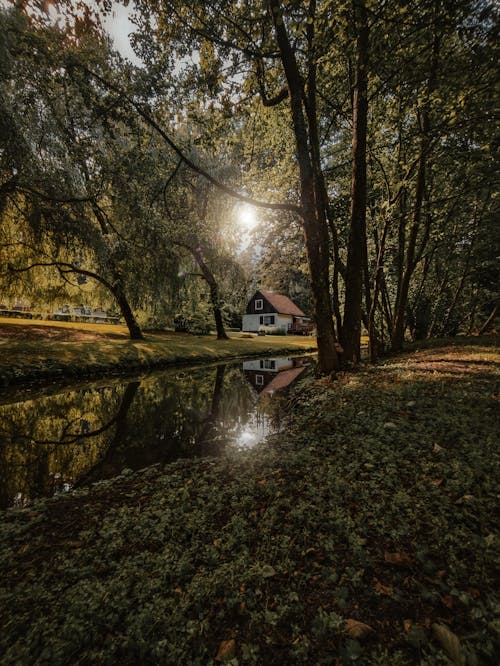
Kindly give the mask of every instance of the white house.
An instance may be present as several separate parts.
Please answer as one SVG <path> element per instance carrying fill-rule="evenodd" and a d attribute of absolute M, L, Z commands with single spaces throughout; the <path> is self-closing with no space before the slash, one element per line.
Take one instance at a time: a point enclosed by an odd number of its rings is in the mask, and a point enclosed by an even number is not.
<path fill-rule="evenodd" d="M 251 385 L 258 393 L 271 395 L 276 391 L 289 385 L 310 365 L 310 359 L 299 357 L 275 357 L 248 361 L 243 363 L 244 374 Z"/>
<path fill-rule="evenodd" d="M 280 328 L 284 328 L 287 332 L 294 332 L 294 328 L 308 325 L 310 321 L 300 309 L 286 296 L 274 293 L 269 291 L 259 290 L 252 297 L 247 306 L 246 313 L 243 317 L 242 330 L 249 332 L 258 332 L 260 326 L 268 326 Z"/>

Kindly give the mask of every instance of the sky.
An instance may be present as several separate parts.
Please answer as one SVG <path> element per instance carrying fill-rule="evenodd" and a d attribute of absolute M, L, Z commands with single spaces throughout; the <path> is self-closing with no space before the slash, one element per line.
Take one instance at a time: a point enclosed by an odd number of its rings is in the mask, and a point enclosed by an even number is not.
<path fill-rule="evenodd" d="M 135 65 L 140 65 L 141 61 L 135 55 L 130 44 L 129 34 L 133 32 L 135 27 L 130 20 L 130 16 L 133 11 L 133 3 L 129 3 L 128 8 L 120 4 L 114 3 L 113 8 L 111 13 L 105 17 L 104 24 L 105 29 L 110 35 L 113 41 L 114 48 L 124 57 L 128 59 Z"/>
<path fill-rule="evenodd" d="M 135 27 L 130 21 L 130 17 L 133 12 L 134 3 L 130 1 L 127 7 L 115 2 L 113 5 L 112 12 L 104 18 L 103 25 L 113 41 L 114 48 L 124 57 L 128 59 L 135 65 L 141 65 L 141 61 L 135 55 L 130 44 L 129 34 L 133 32 Z M 0 0 L 0 8 L 6 8 L 12 5 L 12 2 L 8 0 Z M 98 4 L 92 0 L 85 0 L 86 4 L 96 9 Z"/>

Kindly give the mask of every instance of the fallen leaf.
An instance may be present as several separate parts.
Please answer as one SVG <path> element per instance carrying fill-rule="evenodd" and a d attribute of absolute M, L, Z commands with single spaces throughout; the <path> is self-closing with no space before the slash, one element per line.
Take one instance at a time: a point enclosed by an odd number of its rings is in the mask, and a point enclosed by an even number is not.
<path fill-rule="evenodd" d="M 83 541 L 66 541 L 61 544 L 61 545 L 68 548 L 73 548 L 77 549 L 82 547 L 83 545 Z"/>
<path fill-rule="evenodd" d="M 406 566 L 412 564 L 412 559 L 407 553 L 403 552 L 391 552 L 385 551 L 384 555 L 384 559 L 387 563 L 400 566 Z"/>
<path fill-rule="evenodd" d="M 383 584 L 377 579 L 374 584 L 374 588 L 377 593 L 382 595 L 391 596 L 393 591 L 391 587 Z"/>
<path fill-rule="evenodd" d="M 258 484 L 262 486 L 266 484 L 266 479 L 262 479 L 258 481 Z"/>
<path fill-rule="evenodd" d="M 455 666 L 465 666 L 465 658 L 460 643 L 459 638 L 444 625 L 435 623 L 431 626 L 439 642 L 448 655 Z"/>
<path fill-rule="evenodd" d="M 362 622 L 352 619 L 346 619 L 344 627 L 344 633 L 351 638 L 357 640 L 362 639 L 374 631 L 372 627 Z"/>
<path fill-rule="evenodd" d="M 441 601 L 447 608 L 452 609 L 454 604 L 453 598 L 449 595 L 444 595 L 441 597 Z"/>
<path fill-rule="evenodd" d="M 228 661 L 235 657 L 236 649 L 236 643 L 234 639 L 221 641 L 215 660 L 219 662 Z"/>
<path fill-rule="evenodd" d="M 405 633 L 408 633 L 413 624 L 411 619 L 407 619 L 403 621 L 403 626 Z"/>
<path fill-rule="evenodd" d="M 437 487 L 441 486 L 443 482 L 443 479 L 434 479 L 433 481 L 432 479 L 432 484 L 436 486 Z"/>
<path fill-rule="evenodd" d="M 432 452 L 435 454 L 437 454 L 444 450 L 439 444 L 435 443 Z"/>
<path fill-rule="evenodd" d="M 457 500 L 456 500 L 455 504 L 472 503 L 475 499 L 473 495 L 469 494 L 465 494 Z"/>

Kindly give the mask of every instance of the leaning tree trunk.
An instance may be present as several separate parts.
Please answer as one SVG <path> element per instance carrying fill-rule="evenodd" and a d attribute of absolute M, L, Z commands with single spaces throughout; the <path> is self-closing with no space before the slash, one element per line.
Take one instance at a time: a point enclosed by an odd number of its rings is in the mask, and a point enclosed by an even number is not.
<path fill-rule="evenodd" d="M 478 332 L 478 335 L 482 335 L 487 332 L 489 328 L 492 324 L 493 323 L 498 311 L 500 304 L 498 301 L 494 306 L 494 307 L 488 318 L 481 327 Z"/>
<path fill-rule="evenodd" d="M 360 16 L 357 31 L 357 58 L 353 102 L 352 171 L 351 200 L 351 221 L 349 237 L 345 284 L 345 302 L 341 338 L 343 350 L 342 363 L 357 363 L 360 359 L 360 352 L 364 263 L 366 252 L 366 218 L 367 178 L 366 155 L 368 100 L 367 91 L 368 43 L 369 33 L 366 8 L 363 0 L 359 1 Z"/>
<path fill-rule="evenodd" d="M 197 438 L 197 444 L 202 455 L 220 455 L 220 444 L 213 437 L 217 422 L 219 419 L 220 406 L 223 390 L 226 365 L 218 365 L 216 371 L 216 376 L 212 395 L 212 399 L 210 411 L 200 432 Z"/>
<path fill-rule="evenodd" d="M 130 338 L 134 340 L 140 340 L 144 339 L 141 329 L 136 320 L 124 291 L 120 283 L 115 282 L 112 288 L 112 292 L 119 306 L 121 313 L 124 318 L 130 334 Z"/>
<path fill-rule="evenodd" d="M 116 473 L 116 455 L 125 439 L 127 431 L 127 416 L 141 382 L 135 381 L 129 383 L 126 387 L 117 413 L 113 419 L 100 431 L 103 432 L 112 426 L 116 424 L 116 429 L 114 435 L 107 448 L 102 459 L 88 471 L 75 484 L 77 488 L 81 487 L 99 479 L 108 474 Z"/>

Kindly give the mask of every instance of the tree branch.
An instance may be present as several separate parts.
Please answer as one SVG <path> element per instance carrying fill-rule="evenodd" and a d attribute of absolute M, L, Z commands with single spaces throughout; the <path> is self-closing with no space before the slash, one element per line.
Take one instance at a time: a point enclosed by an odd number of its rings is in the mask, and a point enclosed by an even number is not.
<path fill-rule="evenodd" d="M 124 101 L 134 108 L 147 124 L 155 130 L 164 140 L 167 144 L 189 168 L 200 175 L 222 192 L 233 198 L 259 208 L 271 210 L 284 210 L 296 213 L 302 216 L 302 208 L 296 204 L 288 203 L 281 203 L 265 202 L 240 193 L 228 186 L 222 183 L 201 167 L 193 162 L 154 119 L 152 116 L 142 105 L 135 101 L 117 86 L 79 62 L 71 62 L 69 65 L 80 69 L 98 81 L 108 89 L 120 95 Z"/>
<path fill-rule="evenodd" d="M 56 267 L 61 274 L 65 272 L 81 274 L 94 279 L 102 284 L 114 294 L 115 290 L 112 284 L 104 278 L 96 273 L 76 266 L 67 262 L 52 261 L 48 262 L 38 262 L 19 268 L 14 267 L 10 262 L 7 266 L 8 272 L 19 273 L 27 272 L 37 267 Z"/>

